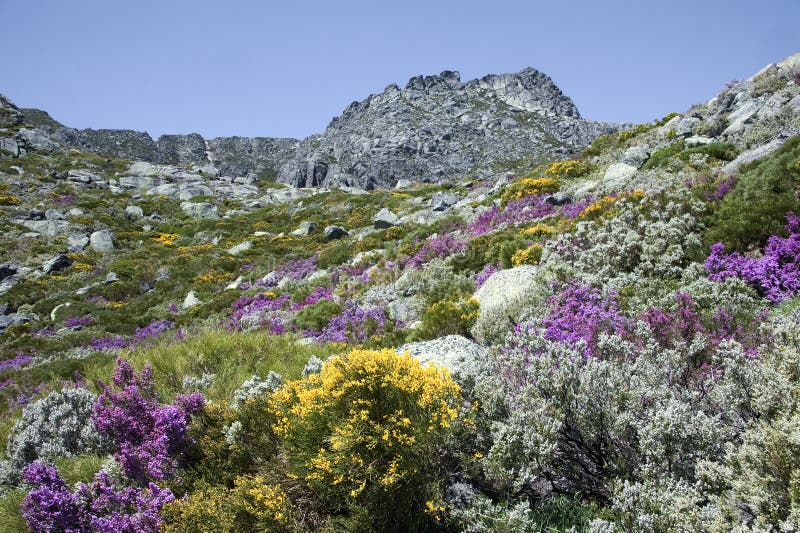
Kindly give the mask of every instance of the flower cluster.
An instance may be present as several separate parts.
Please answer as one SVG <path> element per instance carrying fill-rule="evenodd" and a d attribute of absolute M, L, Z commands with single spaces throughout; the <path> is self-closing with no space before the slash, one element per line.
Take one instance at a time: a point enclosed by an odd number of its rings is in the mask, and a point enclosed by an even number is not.
<path fill-rule="evenodd" d="M 247 326 L 257 324 L 267 324 L 273 329 L 278 328 L 280 320 L 274 317 L 270 317 L 269 313 L 283 309 L 289 302 L 291 298 L 289 294 L 284 294 L 277 296 L 273 293 L 270 292 L 266 293 L 260 293 L 253 296 L 243 296 L 236 300 L 231 306 L 234 311 L 231 316 L 229 322 L 229 327 L 233 329 L 241 329 Z"/>
<path fill-rule="evenodd" d="M 482 270 L 474 275 L 475 284 L 477 290 L 495 273 L 502 269 L 499 264 L 487 264 Z"/>
<path fill-rule="evenodd" d="M 0 361 L 0 372 L 15 370 L 27 365 L 34 361 L 34 356 L 28 355 L 18 352 L 16 356 L 10 359 Z"/>
<path fill-rule="evenodd" d="M 510 226 L 534 221 L 551 215 L 555 212 L 556 208 L 546 201 L 546 196 L 527 196 L 520 199 L 511 201 L 504 207 L 495 206 L 481 213 L 472 223 L 467 226 L 467 231 L 475 236 L 483 235 L 504 225 Z"/>
<path fill-rule="evenodd" d="M 368 308 L 362 308 L 351 302 L 345 308 L 341 314 L 331 319 L 328 325 L 320 331 L 305 332 L 319 342 L 362 342 L 367 340 L 370 336 L 383 333 L 387 326 L 387 320 L 383 309 L 378 307 Z"/>
<path fill-rule="evenodd" d="M 446 235 L 437 236 L 429 239 L 415 255 L 409 259 L 406 265 L 411 268 L 418 268 L 428 261 L 435 258 L 444 258 L 464 251 L 467 246 L 467 242 L 463 240 L 457 239 L 451 234 L 444 234 Z"/>
<path fill-rule="evenodd" d="M 763 250 L 763 257 L 757 258 L 748 257 L 736 252 L 725 254 L 724 243 L 716 243 L 711 248 L 711 253 L 705 263 L 705 268 L 712 280 L 720 281 L 730 277 L 739 277 L 753 286 L 764 296 L 772 302 L 779 302 L 796 294 L 800 288 L 800 219 L 791 212 L 787 215 L 788 237 L 771 236 Z"/>
<path fill-rule="evenodd" d="M 85 327 L 90 325 L 94 323 L 95 319 L 90 316 L 77 317 L 72 316 L 65 318 L 64 323 L 66 327 L 74 328 Z"/>
<path fill-rule="evenodd" d="M 114 387 L 102 384 L 102 393 L 94 405 L 93 420 L 99 432 L 112 441 L 118 450 L 115 456 L 127 476 L 141 482 L 166 479 L 172 475 L 183 459 L 193 441 L 188 434 L 188 423 L 192 415 L 198 412 L 204 404 L 203 395 L 196 393 L 186 396 L 178 396 L 174 405 L 160 405 L 154 386 L 150 367 L 145 367 L 138 375 L 129 360 L 118 358 L 115 372 L 112 379 Z"/>
<path fill-rule="evenodd" d="M 126 338 L 120 335 L 101 338 L 95 338 L 91 339 L 90 344 L 91 348 L 96 351 L 109 350 L 114 350 L 126 348 L 131 349 L 158 336 L 174 327 L 174 323 L 165 319 L 158 319 L 141 328 L 137 328 L 133 336 Z"/>
<path fill-rule="evenodd" d="M 101 471 L 90 485 L 80 483 L 75 492 L 71 492 L 55 467 L 36 462 L 29 465 L 22 478 L 34 487 L 23 500 L 21 508 L 23 517 L 32 533 L 71 532 L 93 531 L 103 533 L 114 533 L 129 531 L 145 533 L 158 531 L 161 524 L 160 511 L 164 505 L 175 500 L 170 489 L 162 489 L 151 483 L 145 488 L 116 488 L 107 473 Z"/>
<path fill-rule="evenodd" d="M 581 283 L 576 280 L 570 280 L 560 287 L 556 287 L 556 293 L 549 301 L 549 314 L 542 321 L 544 332 L 544 338 L 574 346 L 579 342 L 586 343 L 585 355 L 590 358 L 596 355 L 599 336 L 605 334 L 627 335 L 630 325 L 618 309 L 615 292 L 612 292 L 605 298 L 600 290 Z"/>

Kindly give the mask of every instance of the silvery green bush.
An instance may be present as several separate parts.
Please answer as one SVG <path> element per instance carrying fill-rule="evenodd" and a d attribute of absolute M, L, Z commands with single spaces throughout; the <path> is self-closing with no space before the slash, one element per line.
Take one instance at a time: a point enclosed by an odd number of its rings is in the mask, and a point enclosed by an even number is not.
<path fill-rule="evenodd" d="M 88 453 L 105 453 L 108 449 L 108 443 L 96 430 L 91 418 L 93 407 L 97 397 L 86 389 L 66 388 L 60 391 L 56 391 L 24 408 L 21 419 L 16 422 L 8 438 L 7 451 L 9 466 L 17 470 L 38 459 L 52 459 L 58 457 L 68 457 Z"/>

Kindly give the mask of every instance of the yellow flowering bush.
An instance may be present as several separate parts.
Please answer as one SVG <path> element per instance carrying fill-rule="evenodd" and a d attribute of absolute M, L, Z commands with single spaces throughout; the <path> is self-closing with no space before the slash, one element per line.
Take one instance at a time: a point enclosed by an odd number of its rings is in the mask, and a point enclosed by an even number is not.
<path fill-rule="evenodd" d="M 613 217 L 616 213 L 614 207 L 619 200 L 626 199 L 635 201 L 639 201 L 643 199 L 645 195 L 643 190 L 638 189 L 631 192 L 624 193 L 616 196 L 606 196 L 594 202 L 585 208 L 580 214 L 578 218 L 582 220 L 596 220 L 602 216 Z"/>
<path fill-rule="evenodd" d="M 577 160 L 568 160 L 564 161 L 557 161 L 551 164 L 545 171 L 545 177 L 551 178 L 557 180 L 573 179 L 581 176 L 587 173 L 591 170 L 591 165 L 585 161 Z"/>
<path fill-rule="evenodd" d="M 189 246 L 182 246 L 177 248 L 177 252 L 182 255 L 198 255 L 209 251 L 213 248 L 213 244 L 208 243 L 206 244 L 197 245 Z"/>
<path fill-rule="evenodd" d="M 525 229 L 522 232 L 523 236 L 530 238 L 534 238 L 542 236 L 549 236 L 554 232 L 553 228 L 547 225 L 540 223 L 535 224 L 535 225 Z"/>
<path fill-rule="evenodd" d="M 228 279 L 229 275 L 223 272 L 213 269 L 206 272 L 195 277 L 195 282 L 202 284 L 214 284 L 219 283 Z"/>
<path fill-rule="evenodd" d="M 331 511 L 344 505 L 368 508 L 377 528 L 381 524 L 403 529 L 410 527 L 409 520 L 420 520 L 427 497 L 433 490 L 441 463 L 439 454 L 454 425 L 459 421 L 460 389 L 445 369 L 432 365 L 424 366 L 407 354 L 399 355 L 392 349 L 377 351 L 359 349 L 328 360 L 323 366 L 321 372 L 287 384 L 272 395 L 273 407 L 277 420 L 274 430 L 288 464 L 289 474 L 304 482 Z"/>
<path fill-rule="evenodd" d="M 21 204 L 21 199 L 19 197 L 12 195 L 0 195 L 0 206 L 13 206 Z"/>
<path fill-rule="evenodd" d="M 75 271 L 82 272 L 86 272 L 90 271 L 94 268 L 91 264 L 85 263 L 74 263 L 73 267 Z"/>
<path fill-rule="evenodd" d="M 254 531 L 290 531 L 294 521 L 294 508 L 287 495 L 280 486 L 268 483 L 264 477 L 257 475 L 237 476 L 233 487 L 202 485 L 185 499 L 177 499 L 165 506 L 161 511 L 166 523 L 161 530 L 167 533 L 189 532 L 206 533 Z"/>
<path fill-rule="evenodd" d="M 524 265 L 538 265 L 541 259 L 543 248 L 540 244 L 534 244 L 526 248 L 518 250 L 512 255 L 511 260 L 513 266 L 516 267 Z"/>
<path fill-rule="evenodd" d="M 161 233 L 151 239 L 156 243 L 168 246 L 172 246 L 179 237 L 177 234 L 171 233 Z"/>
<path fill-rule="evenodd" d="M 526 196 L 547 194 L 557 192 L 559 188 L 559 180 L 547 177 L 541 178 L 535 178 L 525 177 L 513 183 L 504 190 L 500 198 L 504 204 L 514 200 L 520 199 Z"/>

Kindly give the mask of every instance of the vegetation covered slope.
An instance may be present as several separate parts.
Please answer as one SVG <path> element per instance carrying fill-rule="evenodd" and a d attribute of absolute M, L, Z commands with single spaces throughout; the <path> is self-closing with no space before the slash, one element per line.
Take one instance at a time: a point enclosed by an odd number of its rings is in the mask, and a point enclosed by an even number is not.
<path fill-rule="evenodd" d="M 10 106 L 4 108 L 7 153 L 0 159 L 3 238 L 0 394 L 7 445 L 3 462 L 0 529 L 43 531 L 639 531 L 789 531 L 800 527 L 798 440 L 800 229 L 797 207 L 800 178 L 800 58 L 793 57 L 729 88 L 703 106 L 597 139 L 578 159 L 545 163 L 529 174 L 445 186 L 415 185 L 384 192 L 296 189 L 255 182 L 237 190 L 201 169 L 149 167 L 51 147 L 27 134 Z"/>

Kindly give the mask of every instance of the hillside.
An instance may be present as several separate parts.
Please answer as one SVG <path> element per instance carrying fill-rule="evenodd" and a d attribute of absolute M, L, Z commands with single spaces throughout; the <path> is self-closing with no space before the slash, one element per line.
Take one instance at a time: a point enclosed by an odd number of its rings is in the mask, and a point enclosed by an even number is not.
<path fill-rule="evenodd" d="M 205 156 L 215 141 L 225 153 L 261 153 L 251 140 L 197 140 L 196 159 L 184 139 L 149 141 L 147 154 L 109 151 L 71 138 L 51 117 L 0 98 L 0 399 L 7 445 L 0 471 L 0 531 L 178 531 L 789 531 L 800 528 L 797 370 L 800 366 L 800 205 L 800 53 L 727 87 L 705 104 L 630 128 L 586 121 L 545 75 L 532 70 L 462 83 L 456 72 L 415 79 L 353 104 L 322 133 L 285 152 L 277 178 Z"/>

